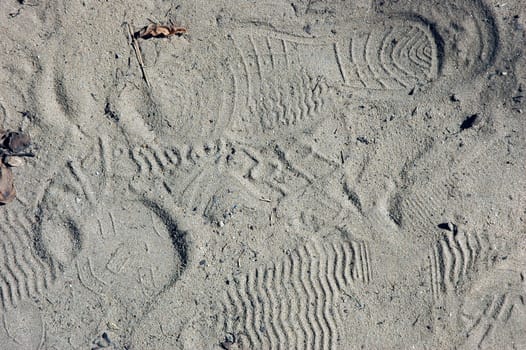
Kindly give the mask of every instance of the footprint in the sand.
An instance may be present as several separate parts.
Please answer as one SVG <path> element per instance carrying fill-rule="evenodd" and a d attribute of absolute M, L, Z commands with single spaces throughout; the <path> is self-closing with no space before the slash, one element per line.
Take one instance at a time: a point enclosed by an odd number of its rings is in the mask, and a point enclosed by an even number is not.
<path fill-rule="evenodd" d="M 148 309 L 153 300 L 164 290 L 174 284 L 187 264 L 187 244 L 175 218 L 158 205 L 131 194 L 126 195 L 128 183 L 115 181 L 116 176 L 126 176 L 127 170 L 123 166 L 114 172 L 117 151 L 109 149 L 108 141 L 101 136 L 98 143 L 87 149 L 87 155 L 79 156 L 79 160 L 71 161 L 61 170 L 60 175 L 45 189 L 38 210 L 38 219 L 33 226 L 40 250 L 54 269 L 54 278 L 61 282 L 48 290 L 64 293 L 75 293 L 95 302 L 98 306 L 83 311 L 83 333 L 73 332 L 69 341 L 80 347 L 86 339 L 100 331 L 101 318 L 114 325 L 119 337 L 126 339 L 128 330 Z M 61 321 L 52 316 L 58 313 L 76 323 L 76 316 L 68 311 L 75 299 L 55 299 L 53 294 L 49 293 L 50 301 L 44 308 L 55 331 L 47 335 L 49 344 L 61 344 L 55 334 L 62 326 Z M 130 173 L 133 173 L 134 165 L 129 161 Z"/>
<path fill-rule="evenodd" d="M 394 6 L 378 5 L 376 14 L 367 13 L 358 19 L 356 13 L 349 19 L 345 4 L 341 9 L 335 9 L 334 13 L 339 13 L 332 22 L 332 32 L 307 33 L 296 30 L 277 28 L 275 24 L 255 21 L 232 21 L 226 25 L 233 59 L 229 64 L 234 77 L 232 130 L 240 138 L 256 134 L 274 137 L 288 133 L 309 130 L 329 114 L 334 106 L 335 93 L 334 88 L 349 95 L 357 95 L 366 99 L 403 99 L 409 94 L 452 88 L 463 79 L 475 79 L 494 63 L 498 41 L 498 33 L 492 15 L 482 3 L 476 3 L 473 9 L 467 8 L 454 14 L 451 3 L 432 10 L 425 8 L 416 8 L 414 12 L 405 12 Z M 458 14 L 467 11 L 475 13 L 470 19 L 463 18 Z M 474 46 L 465 51 L 462 46 L 464 42 Z M 463 31 L 463 37 L 457 36 L 456 31 Z"/>
<path fill-rule="evenodd" d="M 35 235 L 32 229 L 33 221 L 18 201 L 8 208 L 4 208 L 0 222 L 0 230 L 2 234 L 0 240 L 0 260 L 3 264 L 0 268 L 0 317 L 2 324 L 0 332 L 0 343 L 7 347 L 14 349 L 36 349 L 42 347 L 45 339 L 45 327 L 41 311 L 38 306 L 45 297 L 47 289 L 55 283 L 57 276 L 57 267 L 39 244 L 35 240 Z"/>
<path fill-rule="evenodd" d="M 142 119 L 144 125 L 165 144 L 167 140 L 176 138 L 188 143 L 193 141 L 188 135 L 204 139 L 224 137 L 226 132 L 237 140 L 255 142 L 255 135 L 263 142 L 283 136 L 308 133 L 339 108 L 339 104 L 351 95 L 371 100 L 381 99 L 402 101 L 409 95 L 423 95 L 427 98 L 437 99 L 433 92 L 444 93 L 444 89 L 452 89 L 459 82 L 479 77 L 495 61 L 498 33 L 492 15 L 483 4 L 476 2 L 473 7 L 461 8 L 455 13 L 450 3 L 433 9 L 415 7 L 413 12 L 400 11 L 396 5 L 374 5 L 375 11 L 346 17 L 348 9 L 332 4 L 341 14 L 331 22 L 332 31 L 307 34 L 298 26 L 287 25 L 282 28 L 271 23 L 230 19 L 218 24 L 223 34 L 208 40 L 190 43 L 183 41 L 169 47 L 153 41 L 144 42 L 142 48 L 153 90 L 134 87 L 126 81 L 125 74 L 130 69 L 123 66 L 116 76 L 117 90 L 109 94 L 111 103 L 116 105 L 123 125 L 127 124 L 132 115 Z M 471 19 L 464 19 L 459 15 L 471 9 L 474 14 Z M 476 47 L 463 48 L 465 42 Z M 61 85 L 66 93 L 68 88 L 66 83 Z M 171 70 L 160 70 L 169 65 Z M 462 31 L 462 38 L 457 32 Z"/>
<path fill-rule="evenodd" d="M 57 267 L 49 257 L 39 242 L 35 242 L 35 236 L 32 230 L 34 224 L 29 216 L 24 213 L 22 208 L 15 205 L 11 208 L 5 208 L 0 225 L 2 236 L 0 253 L 3 264 L 0 275 L 0 289 L 1 309 L 7 311 L 17 307 L 18 303 L 41 297 L 47 288 L 53 283 L 57 276 Z"/>
<path fill-rule="evenodd" d="M 524 344 L 526 336 L 523 332 L 514 331 L 523 327 L 523 322 L 526 315 L 526 286 L 524 282 L 524 271 L 517 269 L 510 269 L 510 265 L 505 262 L 497 265 L 494 271 L 475 282 L 463 298 L 459 316 L 463 329 L 464 338 L 461 345 L 468 348 L 491 349 L 501 346 L 503 338 L 515 344 Z M 517 267 L 524 266 L 524 259 L 522 258 Z"/>
<path fill-rule="evenodd" d="M 469 286 L 469 282 L 477 275 L 490 269 L 495 258 L 496 252 L 492 250 L 492 246 L 487 235 L 474 233 L 462 232 L 457 232 L 456 227 L 454 232 L 448 232 L 434 244 L 429 255 L 429 266 L 431 287 L 433 298 L 437 302 L 451 294 L 455 295 L 459 295 Z"/>
<path fill-rule="evenodd" d="M 241 346 L 248 348 L 303 348 L 312 346 L 317 349 L 335 349 L 341 347 L 342 317 L 345 307 L 343 300 L 351 295 L 355 286 L 369 283 L 372 277 L 370 255 L 367 242 L 340 239 L 323 242 L 313 241 L 290 252 L 279 261 L 269 266 L 261 266 L 245 275 L 235 276 L 229 281 L 223 304 L 222 325 L 219 321 L 223 334 L 233 334 Z"/>
<path fill-rule="evenodd" d="M 333 114 L 339 102 L 341 90 L 348 90 L 350 95 L 366 91 L 372 94 L 382 94 L 391 99 L 396 91 L 406 94 L 415 87 L 424 86 L 437 79 L 440 68 L 440 47 L 428 26 L 417 17 L 408 17 L 379 23 L 369 28 L 351 25 L 337 34 L 314 38 L 275 30 L 258 25 L 233 28 L 229 37 L 234 59 L 231 64 L 235 83 L 232 102 L 234 115 L 230 129 L 236 138 L 244 140 L 256 133 L 265 139 L 311 131 L 321 124 L 326 117 Z"/>
<path fill-rule="evenodd" d="M 463 234 L 459 232 L 460 237 L 454 240 L 448 239 L 449 245 L 442 243 L 441 254 L 432 256 L 436 259 L 431 269 L 432 275 L 432 288 L 435 296 L 434 303 L 435 322 L 439 331 L 443 328 L 455 327 L 455 331 L 459 336 L 451 339 L 451 343 L 457 343 L 460 347 L 483 349 L 492 349 L 499 346 L 504 338 L 516 344 L 524 343 L 526 339 L 524 333 L 513 331 L 519 327 L 526 313 L 526 286 L 524 282 L 524 250 L 515 248 L 511 255 L 503 259 L 497 256 L 495 252 L 488 251 L 487 246 L 477 238 L 465 238 Z"/>

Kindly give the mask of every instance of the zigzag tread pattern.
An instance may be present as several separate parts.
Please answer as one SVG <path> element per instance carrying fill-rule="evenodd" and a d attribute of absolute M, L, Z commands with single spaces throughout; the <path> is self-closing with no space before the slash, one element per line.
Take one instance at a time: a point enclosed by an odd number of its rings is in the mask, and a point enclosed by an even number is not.
<path fill-rule="evenodd" d="M 53 282 L 56 278 L 56 274 L 55 267 L 52 260 L 41 257 L 36 250 L 35 239 L 32 235 L 32 226 L 30 218 L 22 214 L 15 213 L 13 209 L 5 208 L 4 214 L 0 220 L 0 230 L 2 234 L 0 238 L 0 289 L 1 309 L 8 310 L 17 306 L 20 301 L 36 298 L 41 295 Z"/>
<path fill-rule="evenodd" d="M 446 293 L 457 293 L 469 280 L 478 271 L 483 271 L 491 268 L 491 256 L 492 250 L 487 236 L 475 233 L 469 233 L 459 232 L 457 233 L 450 232 L 435 243 L 431 249 L 429 256 L 430 272 L 430 278 L 432 289 L 432 293 L 435 300 L 440 300 Z"/>
<path fill-rule="evenodd" d="M 226 294 L 223 305 L 226 315 L 223 326 L 225 333 L 239 334 L 250 348 L 281 349 L 337 349 L 342 323 L 337 301 L 340 294 L 354 285 L 367 283 L 371 280 L 370 256 L 366 242 L 348 241 L 318 242 L 312 241 L 286 255 L 284 259 L 269 267 L 261 266 L 234 280 Z"/>
<path fill-rule="evenodd" d="M 311 72 L 302 68 L 299 53 L 297 49 L 298 43 L 284 38 L 275 37 L 269 32 L 258 32 L 246 34 L 242 32 L 232 37 L 233 46 L 238 54 L 232 68 L 235 84 L 235 110 L 244 118 L 250 118 L 250 116 L 259 116 L 258 122 L 263 130 L 272 130 L 282 127 L 287 127 L 312 122 L 315 116 L 323 110 L 327 88 L 318 72 Z M 283 79 L 284 75 L 288 79 Z"/>

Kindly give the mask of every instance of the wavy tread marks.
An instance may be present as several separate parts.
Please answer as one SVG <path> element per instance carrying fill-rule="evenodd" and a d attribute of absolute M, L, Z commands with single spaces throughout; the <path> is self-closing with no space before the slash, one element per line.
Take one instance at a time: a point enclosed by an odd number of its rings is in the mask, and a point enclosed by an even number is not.
<path fill-rule="evenodd" d="M 492 251 L 487 237 L 480 238 L 478 234 L 459 231 L 458 233 L 449 232 L 440 239 L 431 247 L 429 255 L 431 287 L 435 300 L 441 299 L 444 294 L 452 293 L 457 294 L 473 278 L 475 274 L 481 271 L 486 271 L 490 268 L 490 264 Z"/>
<path fill-rule="evenodd" d="M 225 300 L 230 312 L 234 312 L 239 321 L 237 326 L 230 322 L 227 331 L 246 335 L 251 348 L 289 348 L 302 349 L 306 348 L 327 349 L 337 349 L 342 321 L 337 303 L 341 294 L 358 283 L 368 283 L 370 279 L 370 256 L 365 242 L 341 241 L 317 242 L 313 241 L 295 249 L 269 268 L 259 267 L 241 277 L 239 283 L 231 287 L 236 290 L 228 291 Z M 237 305 L 243 304 L 244 311 Z"/>
<path fill-rule="evenodd" d="M 33 226 L 30 219 L 24 214 L 20 212 L 16 212 L 14 208 L 5 208 L 5 213 L 0 220 L 0 226 L 2 233 L 0 240 L 0 295 L 2 299 L 2 305 L 4 310 L 14 307 L 21 301 L 38 298 L 41 296 L 44 291 L 55 279 L 55 275 L 53 263 L 49 258 L 45 260 L 41 258 L 39 254 L 36 250 L 37 245 L 36 240 L 31 233 Z"/>

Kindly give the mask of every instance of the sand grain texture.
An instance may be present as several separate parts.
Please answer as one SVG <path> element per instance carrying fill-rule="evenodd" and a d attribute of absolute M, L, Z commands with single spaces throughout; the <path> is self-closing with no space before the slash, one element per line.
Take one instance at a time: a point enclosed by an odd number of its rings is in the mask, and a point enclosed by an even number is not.
<path fill-rule="evenodd" d="M 378 0 L 340 1 L 121 1 L 78 0 L 32 1 L 5 0 L 0 3 L 0 128 L 30 134 L 36 156 L 11 169 L 18 197 L 0 209 L 0 344 L 7 349 L 373 349 L 404 348 L 429 349 L 517 349 L 526 348 L 526 175 L 525 98 L 526 80 L 525 3 L 472 0 L 431 2 Z M 184 35 L 136 40 L 138 57 L 127 24 L 135 33 L 153 22 L 187 29 Z"/>

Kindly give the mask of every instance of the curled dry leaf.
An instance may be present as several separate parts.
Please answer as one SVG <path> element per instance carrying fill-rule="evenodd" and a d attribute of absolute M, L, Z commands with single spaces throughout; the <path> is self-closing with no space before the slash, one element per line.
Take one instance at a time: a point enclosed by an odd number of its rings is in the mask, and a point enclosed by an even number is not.
<path fill-rule="evenodd" d="M 172 25 L 168 25 L 150 24 L 134 34 L 136 38 L 148 39 L 154 37 L 160 38 L 167 37 L 174 35 L 181 35 L 187 33 L 186 29 L 182 27 L 177 27 Z"/>
<path fill-rule="evenodd" d="M 31 142 L 30 135 L 20 132 L 10 131 L 1 136 L 2 144 L 7 149 L 11 152 L 18 153 L 23 151 L 30 146 Z"/>
<path fill-rule="evenodd" d="M 10 168 L 1 163 L 0 164 L 0 205 L 3 205 L 9 203 L 14 200 L 15 196 L 16 196 L 16 192 L 13 179 L 13 174 Z"/>

